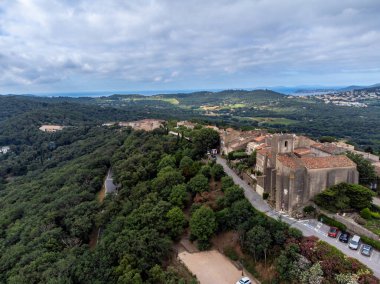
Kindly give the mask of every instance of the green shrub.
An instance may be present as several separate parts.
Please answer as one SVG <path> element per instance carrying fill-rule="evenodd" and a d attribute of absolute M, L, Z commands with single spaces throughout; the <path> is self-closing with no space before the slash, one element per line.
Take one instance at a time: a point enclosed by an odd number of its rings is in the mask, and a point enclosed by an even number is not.
<path fill-rule="evenodd" d="M 241 159 L 249 157 L 248 156 L 248 154 L 243 150 L 239 150 L 231 152 L 228 155 L 228 159 L 231 160 Z"/>
<path fill-rule="evenodd" d="M 295 228 L 290 227 L 288 230 L 288 234 L 290 238 L 291 237 L 298 239 L 301 239 L 303 236 L 302 232 L 299 230 Z"/>
<path fill-rule="evenodd" d="M 330 226 L 336 227 L 340 230 L 342 231 L 346 231 L 347 229 L 346 225 L 343 224 L 323 214 L 321 214 L 318 216 L 318 220 L 319 220 L 323 223 Z"/>
<path fill-rule="evenodd" d="M 380 219 L 380 213 L 378 212 L 372 212 L 371 210 L 371 214 L 372 218 L 379 219 Z"/>
<path fill-rule="evenodd" d="M 365 219 L 368 220 L 372 219 L 372 214 L 370 213 L 372 213 L 370 209 L 369 208 L 365 208 L 360 211 L 360 216 Z"/>
<path fill-rule="evenodd" d="M 315 203 L 323 208 L 327 209 L 334 212 L 349 209 L 355 209 L 358 211 L 371 206 L 373 196 L 375 195 L 373 191 L 363 186 L 355 184 L 340 183 L 331 187 L 316 195 L 314 199 Z"/>
<path fill-rule="evenodd" d="M 303 208 L 303 212 L 307 214 L 310 214 L 315 212 L 316 211 L 315 207 L 311 206 L 313 205 L 308 205 L 309 206 L 306 206 Z"/>
<path fill-rule="evenodd" d="M 225 248 L 224 249 L 224 254 L 229 258 L 234 261 L 235 261 L 239 260 L 239 256 L 238 255 L 234 249 L 234 248 L 229 246 Z"/>
<path fill-rule="evenodd" d="M 221 178 L 222 188 L 223 193 L 225 189 L 234 185 L 235 184 L 232 178 L 228 176 L 224 176 Z"/>
<path fill-rule="evenodd" d="M 365 236 L 361 236 L 361 240 L 365 243 L 370 245 L 377 250 L 380 250 L 380 241 L 376 240 L 373 239 Z"/>

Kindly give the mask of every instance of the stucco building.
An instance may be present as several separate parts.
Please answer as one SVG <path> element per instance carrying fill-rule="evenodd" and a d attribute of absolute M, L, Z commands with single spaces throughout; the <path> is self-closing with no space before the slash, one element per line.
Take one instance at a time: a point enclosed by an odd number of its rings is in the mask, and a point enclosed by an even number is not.
<path fill-rule="evenodd" d="M 226 129 L 221 129 L 220 132 L 221 148 L 221 152 L 225 155 L 231 152 L 238 150 L 246 150 L 248 143 L 252 142 L 262 136 L 267 132 L 259 130 L 246 131 L 242 131 L 236 130 L 232 128 L 228 128 Z"/>

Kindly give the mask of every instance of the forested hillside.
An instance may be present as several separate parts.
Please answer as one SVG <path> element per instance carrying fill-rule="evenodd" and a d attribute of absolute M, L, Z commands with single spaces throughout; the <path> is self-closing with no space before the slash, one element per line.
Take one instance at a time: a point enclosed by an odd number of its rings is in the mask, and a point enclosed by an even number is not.
<path fill-rule="evenodd" d="M 78 141 L 59 147 L 51 156 L 47 165 L 32 169 L 25 175 L 9 181 L 5 184 L 0 192 L 0 282 L 7 283 L 67 283 L 69 273 L 74 274 L 71 269 L 76 268 L 80 257 L 87 250 L 86 245 L 100 209 L 99 205 L 95 198 L 96 194 L 101 188 L 104 177 L 110 165 L 110 158 L 113 153 L 122 142 L 125 134 L 103 129 L 92 129 Z M 32 161 L 24 160 L 24 164 L 27 168 Z"/>
<path fill-rule="evenodd" d="M 129 95 L 119 95 L 87 101 L 87 103 L 127 110 L 131 108 L 144 108 L 148 114 L 167 119 L 198 119 L 222 126 L 232 125 L 236 127 L 251 128 L 257 127 L 269 129 L 273 131 L 292 132 L 304 134 L 317 139 L 323 136 L 332 136 L 338 139 L 345 139 L 363 149 L 370 147 L 376 151 L 380 151 L 380 134 L 377 130 L 380 123 L 380 108 L 378 102 L 373 102 L 364 108 L 338 106 L 333 104 L 326 104 L 322 101 L 311 97 L 302 97 L 288 96 L 267 90 L 246 91 L 242 90 L 228 90 L 220 92 L 198 92 L 186 94 L 166 94 L 151 96 Z"/>
<path fill-rule="evenodd" d="M 213 247 L 213 237 L 231 233 L 237 235 L 238 255 L 229 249 L 231 255 L 240 259 L 256 276 L 265 281 L 300 279 L 309 275 L 316 269 L 331 283 L 336 283 L 335 278 L 348 272 L 358 274 L 366 268 L 355 260 L 347 258 L 324 243 L 313 239 L 303 238 L 299 231 L 289 228 L 285 223 L 269 218 L 255 210 L 245 198 L 242 189 L 234 184 L 232 179 L 224 176 L 223 167 L 205 159 L 205 153 L 219 145 L 219 134 L 211 129 L 198 127 L 190 132 L 191 141 L 167 134 L 167 128 L 160 128 L 151 132 L 135 131 L 129 128 L 100 126 L 103 122 L 114 119 L 133 120 L 144 114 L 137 108 L 109 108 L 88 103 L 75 103 L 61 99 L 43 105 L 37 97 L 25 102 L 25 109 L 6 118 L 0 122 L 4 127 L 0 131 L 2 141 L 11 146 L 10 153 L 0 155 L 0 283 L 180 283 L 195 283 L 194 276 L 176 259 L 176 250 L 179 240 L 185 236 L 202 250 Z M 118 186 L 118 194 L 108 195 L 103 199 L 103 183 L 109 169 L 113 171 L 114 181 Z M 37 130 L 41 123 L 63 123 L 66 127 L 62 131 L 47 133 Z M 359 276 L 366 283 L 377 283 L 369 271 Z M 297 264 L 306 257 L 309 261 L 299 270 Z M 312 246 L 316 252 L 311 254 L 306 248 Z M 266 267 L 269 274 L 263 273 L 261 268 Z M 12 102 L 9 107 L 17 108 Z"/>

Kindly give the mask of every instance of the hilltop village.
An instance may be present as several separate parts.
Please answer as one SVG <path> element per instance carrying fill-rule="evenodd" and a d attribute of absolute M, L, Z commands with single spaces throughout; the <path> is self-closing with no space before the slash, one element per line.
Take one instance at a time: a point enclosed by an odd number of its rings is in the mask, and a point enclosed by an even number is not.
<path fill-rule="evenodd" d="M 268 198 L 268 202 L 277 210 L 287 212 L 291 214 L 307 205 L 313 197 L 327 188 L 343 182 L 354 184 L 358 184 L 359 176 L 356 164 L 345 155 L 346 151 L 360 155 L 374 166 L 378 175 L 380 175 L 380 165 L 379 156 L 364 152 L 355 150 L 353 146 L 344 142 L 329 142 L 321 143 L 304 136 L 294 134 L 272 133 L 262 130 L 241 131 L 231 128 L 221 129 L 211 125 L 205 126 L 218 131 L 220 138 L 220 154 L 227 157 L 233 153 L 244 153 L 248 155 L 256 152 L 256 164 L 244 170 L 241 175 L 254 189 L 257 193 Z M 177 123 L 177 128 L 184 127 L 193 130 L 197 125 L 188 121 L 181 121 Z M 238 162 L 234 159 L 233 163 Z"/>

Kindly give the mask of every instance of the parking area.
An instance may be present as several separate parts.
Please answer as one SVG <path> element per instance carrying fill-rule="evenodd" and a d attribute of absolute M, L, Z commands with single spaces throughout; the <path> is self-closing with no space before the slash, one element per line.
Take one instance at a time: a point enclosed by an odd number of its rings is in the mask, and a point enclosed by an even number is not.
<path fill-rule="evenodd" d="M 370 257 L 362 255 L 361 250 L 364 243 L 360 243 L 358 250 L 353 250 L 349 248 L 347 243 L 340 242 L 339 239 L 341 232 L 339 232 L 336 238 L 329 237 L 328 234 L 330 227 L 314 219 L 311 220 L 304 220 L 296 221 L 301 225 L 307 227 L 315 232 L 318 237 L 323 240 L 333 245 L 338 248 L 342 251 L 347 255 L 356 258 L 368 266 L 372 268 L 374 267 L 374 264 L 379 264 L 375 266 L 378 268 L 375 272 L 380 273 L 380 253 L 374 249 Z"/>
<path fill-rule="evenodd" d="M 186 251 L 183 251 L 178 254 L 178 257 L 191 272 L 197 277 L 198 281 L 202 284 L 210 284 L 214 283 L 223 284 L 233 284 L 237 282 L 242 276 L 242 271 L 235 266 L 229 259 L 222 254 L 215 250 L 202 252 L 190 253 Z"/>

